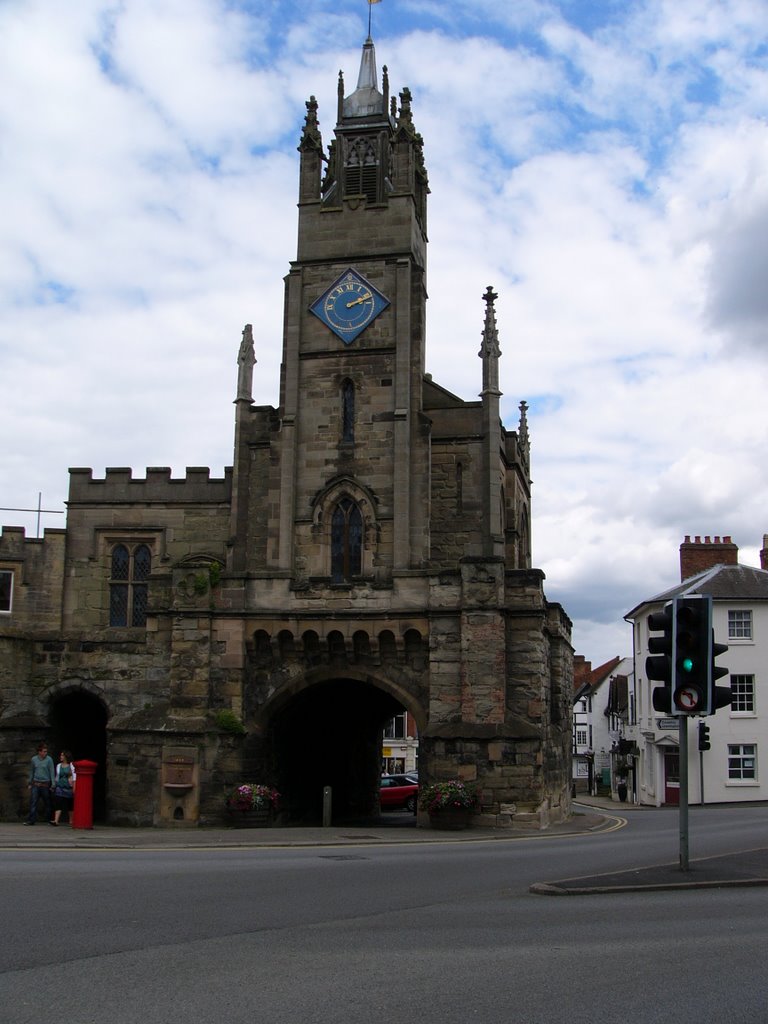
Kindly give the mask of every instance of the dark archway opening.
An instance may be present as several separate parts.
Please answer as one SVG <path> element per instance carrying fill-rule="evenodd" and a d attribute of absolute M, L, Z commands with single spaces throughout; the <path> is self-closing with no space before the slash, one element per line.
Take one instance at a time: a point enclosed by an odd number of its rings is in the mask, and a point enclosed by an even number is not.
<path fill-rule="evenodd" d="M 51 754 L 56 763 L 61 750 L 70 750 L 74 761 L 85 759 L 95 761 L 98 765 L 94 780 L 94 804 L 93 813 L 94 821 L 103 821 L 106 817 L 107 776 L 106 772 L 107 754 L 107 710 L 99 699 L 84 691 L 76 690 L 55 697 L 51 704 L 50 714 Z"/>
<path fill-rule="evenodd" d="M 325 785 L 333 788 L 333 824 L 364 820 L 377 814 L 383 726 L 403 707 L 394 697 L 369 684 L 352 680 L 335 680 L 311 686 L 293 698 L 272 720 L 269 731 L 277 784 L 282 796 L 281 805 L 293 823 L 318 824 L 322 821 L 323 793 Z"/>

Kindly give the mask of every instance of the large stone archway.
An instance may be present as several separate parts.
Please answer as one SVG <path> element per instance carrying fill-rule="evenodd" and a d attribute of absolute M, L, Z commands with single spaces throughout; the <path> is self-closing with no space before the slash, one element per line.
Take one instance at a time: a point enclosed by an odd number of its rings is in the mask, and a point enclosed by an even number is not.
<path fill-rule="evenodd" d="M 395 715 L 407 708 L 422 727 L 425 713 L 412 696 L 387 680 L 382 681 L 369 674 L 335 672 L 325 669 L 309 673 L 281 691 L 260 709 L 258 730 L 262 761 L 281 793 L 281 805 L 288 819 L 295 822 L 319 823 L 322 818 L 324 787 L 331 787 L 334 822 L 371 817 L 379 812 L 378 798 L 383 726 Z"/>

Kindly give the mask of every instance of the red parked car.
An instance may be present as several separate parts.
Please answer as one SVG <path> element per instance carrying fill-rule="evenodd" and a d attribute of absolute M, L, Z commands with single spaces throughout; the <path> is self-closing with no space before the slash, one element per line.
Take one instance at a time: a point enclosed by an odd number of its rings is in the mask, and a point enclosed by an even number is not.
<path fill-rule="evenodd" d="M 380 789 L 380 805 L 382 809 L 404 809 L 415 813 L 418 790 L 418 785 L 405 775 L 382 775 Z"/>

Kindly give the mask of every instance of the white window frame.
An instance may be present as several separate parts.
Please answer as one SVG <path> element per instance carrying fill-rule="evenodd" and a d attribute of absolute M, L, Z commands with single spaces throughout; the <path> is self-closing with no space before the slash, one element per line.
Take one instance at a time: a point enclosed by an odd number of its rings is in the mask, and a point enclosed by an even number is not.
<path fill-rule="evenodd" d="M 728 609 L 728 640 L 738 642 L 748 642 L 753 640 L 753 617 L 751 609 Z"/>
<path fill-rule="evenodd" d="M 730 680 L 732 695 L 732 702 L 730 708 L 731 717 L 756 717 L 756 709 L 755 702 L 756 694 L 755 675 L 750 673 L 731 673 Z M 748 704 L 748 707 L 739 707 L 738 703 Z"/>
<path fill-rule="evenodd" d="M 757 754 L 757 743 L 736 743 L 728 745 L 727 784 L 731 786 L 756 785 L 758 781 Z M 742 773 L 737 776 L 731 776 L 732 767 Z M 751 772 L 750 776 L 743 773 Z"/>
<path fill-rule="evenodd" d="M 10 578 L 8 598 L 8 608 L 0 607 L 0 615 L 11 615 L 13 608 L 14 580 L 14 570 L 4 568 L 0 570 L 0 575 L 7 576 Z"/>

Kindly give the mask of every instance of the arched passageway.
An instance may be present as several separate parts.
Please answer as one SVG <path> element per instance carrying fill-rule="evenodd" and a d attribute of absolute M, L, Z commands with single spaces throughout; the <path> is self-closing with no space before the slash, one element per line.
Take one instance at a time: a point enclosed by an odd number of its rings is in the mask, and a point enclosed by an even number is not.
<path fill-rule="evenodd" d="M 295 696 L 273 716 L 268 729 L 269 745 L 275 769 L 275 777 L 282 796 L 281 804 L 293 821 L 310 824 L 322 821 L 323 791 L 325 786 L 332 786 L 334 823 L 367 817 L 377 812 L 383 726 L 403 708 L 396 698 L 368 683 L 346 679 L 336 679 L 312 685 Z"/>
<path fill-rule="evenodd" d="M 50 715 L 51 755 L 56 762 L 61 750 L 70 750 L 75 761 L 85 759 L 95 761 L 98 765 L 94 781 L 94 821 L 105 820 L 107 784 L 106 766 L 107 756 L 107 712 L 102 702 L 96 697 L 82 690 L 73 690 L 54 697 L 51 704 Z"/>

